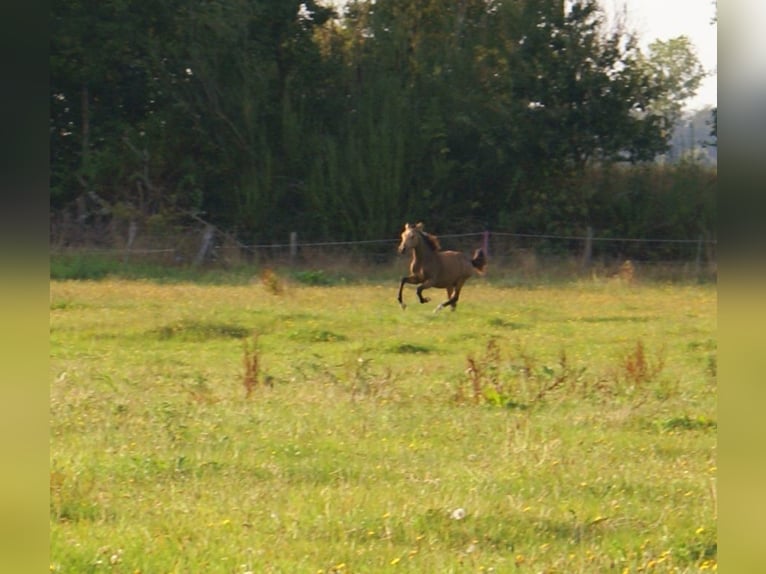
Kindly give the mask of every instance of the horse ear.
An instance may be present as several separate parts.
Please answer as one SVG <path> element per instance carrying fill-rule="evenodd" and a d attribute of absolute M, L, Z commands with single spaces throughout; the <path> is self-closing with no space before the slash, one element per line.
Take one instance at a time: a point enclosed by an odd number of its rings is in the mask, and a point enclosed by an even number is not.
<path fill-rule="evenodd" d="M 423 232 L 424 226 L 423 222 L 418 222 L 416 226 L 417 229 Z"/>

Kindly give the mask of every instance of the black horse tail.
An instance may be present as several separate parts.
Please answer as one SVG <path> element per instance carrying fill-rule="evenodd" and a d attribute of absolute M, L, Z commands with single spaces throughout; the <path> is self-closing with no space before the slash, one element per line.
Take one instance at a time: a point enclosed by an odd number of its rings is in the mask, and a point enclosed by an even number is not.
<path fill-rule="evenodd" d="M 476 270 L 480 273 L 484 273 L 486 269 L 488 263 L 487 258 L 484 252 L 481 248 L 475 249 L 471 263 Z"/>

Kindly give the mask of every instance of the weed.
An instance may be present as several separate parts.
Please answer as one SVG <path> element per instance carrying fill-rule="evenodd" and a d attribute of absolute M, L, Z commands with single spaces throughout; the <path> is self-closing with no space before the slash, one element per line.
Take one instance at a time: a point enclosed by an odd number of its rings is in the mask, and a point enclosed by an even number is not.
<path fill-rule="evenodd" d="M 653 362 L 647 356 L 643 342 L 639 338 L 631 351 L 627 352 L 621 360 L 618 378 L 619 382 L 624 384 L 621 389 L 634 401 L 634 407 L 638 407 L 647 401 L 651 390 L 650 383 L 657 381 L 660 374 L 665 367 L 665 353 L 664 346 L 657 354 Z M 666 383 L 657 391 L 666 397 L 673 393 L 673 389 Z"/>
<path fill-rule="evenodd" d="M 294 374 L 290 381 L 303 384 L 310 383 L 314 384 L 319 383 L 338 385 L 343 383 L 328 366 L 323 363 L 320 356 L 316 354 L 312 354 L 312 359 L 302 359 L 296 362 L 291 366 Z"/>
<path fill-rule="evenodd" d="M 278 274 L 272 269 L 266 266 L 261 273 L 261 282 L 265 289 L 270 293 L 276 295 L 282 294 L 284 290 L 284 285 Z"/>
<path fill-rule="evenodd" d="M 707 371 L 712 379 L 716 379 L 717 375 L 717 343 L 713 338 L 701 341 L 693 341 L 687 344 L 688 350 L 692 352 L 707 351 L 706 362 Z"/>
<path fill-rule="evenodd" d="M 633 284 L 635 276 L 635 268 L 633 264 L 630 260 L 625 260 L 620 267 L 619 274 L 620 280 L 629 285 Z"/>
<path fill-rule="evenodd" d="M 568 365 L 566 352 L 563 348 L 560 353 L 559 364 L 560 369 L 558 375 L 554 370 L 549 367 L 545 367 L 544 370 L 546 377 L 541 380 L 538 390 L 532 400 L 533 403 L 540 401 L 547 395 L 560 387 L 569 380 L 572 373 Z"/>
<path fill-rule="evenodd" d="M 618 371 L 610 376 L 621 384 L 616 388 L 597 382 L 589 387 L 584 377 L 587 367 L 573 368 L 564 347 L 560 351 L 557 365 L 539 365 L 534 356 L 522 350 L 515 356 L 504 360 L 496 339 L 489 339 L 483 357 L 468 356 L 465 373 L 470 384 L 471 398 L 474 403 L 482 402 L 512 408 L 525 409 L 543 402 L 558 390 L 569 389 L 563 396 L 571 396 L 572 392 L 578 391 L 589 397 L 595 392 L 603 397 L 613 396 L 616 390 L 632 399 L 635 407 L 644 403 L 653 391 L 659 399 L 666 399 L 677 394 L 679 386 L 659 377 L 665 367 L 665 352 L 663 347 L 653 361 L 648 358 L 642 341 L 638 340 L 634 348 L 620 359 Z M 460 382 L 453 397 L 455 402 L 462 403 L 468 399 Z"/>
<path fill-rule="evenodd" d="M 646 358 L 644 348 L 642 341 L 638 340 L 632 352 L 627 353 L 623 360 L 622 367 L 622 372 L 626 380 L 633 385 L 642 385 L 652 379 L 654 374 Z"/>
<path fill-rule="evenodd" d="M 351 380 L 351 397 L 353 401 L 360 397 L 381 398 L 386 399 L 392 397 L 392 374 L 390 368 L 386 368 L 382 374 L 377 374 L 371 371 L 371 359 L 366 359 L 360 356 L 356 361 Z"/>
<path fill-rule="evenodd" d="M 484 356 L 478 360 L 470 355 L 466 358 L 468 366 L 466 370 L 472 391 L 472 398 L 475 403 L 484 402 L 509 408 L 526 409 L 541 402 L 553 392 L 569 383 L 573 383 L 581 378 L 585 368 L 575 371 L 569 366 L 566 352 L 562 348 L 557 369 L 546 365 L 539 367 L 532 356 L 522 351 L 519 355 L 517 361 L 510 360 L 504 364 L 500 347 L 495 339 L 489 339 Z M 454 399 L 458 402 L 463 402 L 466 396 L 460 384 Z"/>
<path fill-rule="evenodd" d="M 481 400 L 482 394 L 482 372 L 475 359 L 470 354 L 467 358 L 468 368 L 466 369 L 471 385 L 473 392 L 472 396 L 475 403 L 477 403 Z M 464 402 L 465 398 L 462 384 L 459 384 L 455 398 L 458 403 Z"/>
<path fill-rule="evenodd" d="M 95 479 L 91 476 L 85 477 L 82 472 L 68 472 L 58 469 L 50 470 L 50 510 L 52 519 L 62 522 L 96 521 L 101 513 L 95 495 Z"/>
<path fill-rule="evenodd" d="M 713 379 L 717 379 L 717 355 L 711 352 L 707 359 L 707 369 L 710 375 Z"/>
<path fill-rule="evenodd" d="M 245 394 L 246 398 L 250 398 L 254 390 L 258 385 L 260 363 L 257 345 L 258 339 L 258 335 L 255 331 L 252 336 L 252 348 L 245 339 L 243 343 L 243 361 L 244 367 L 243 380 L 243 384 L 245 388 Z"/>
<path fill-rule="evenodd" d="M 157 417 L 162 423 L 169 439 L 172 444 L 183 445 L 187 443 L 191 437 L 189 421 L 187 419 L 187 412 L 179 408 L 175 403 L 168 401 L 164 401 L 157 406 L 156 411 Z"/>
<path fill-rule="evenodd" d="M 482 359 L 476 360 L 470 354 L 467 359 L 468 366 L 466 371 L 471 384 L 473 402 L 478 403 L 484 400 L 494 403 L 502 402 L 504 393 L 500 380 L 501 358 L 499 348 L 495 339 L 490 339 L 487 344 L 485 355 Z M 463 392 L 459 389 L 459 396 L 462 400 Z"/>
<path fill-rule="evenodd" d="M 201 374 L 197 374 L 194 378 L 194 382 L 188 386 L 188 389 L 191 399 L 196 402 L 202 404 L 212 404 L 218 402 L 216 398 L 212 395 L 210 387 L 207 383 L 206 377 Z"/>

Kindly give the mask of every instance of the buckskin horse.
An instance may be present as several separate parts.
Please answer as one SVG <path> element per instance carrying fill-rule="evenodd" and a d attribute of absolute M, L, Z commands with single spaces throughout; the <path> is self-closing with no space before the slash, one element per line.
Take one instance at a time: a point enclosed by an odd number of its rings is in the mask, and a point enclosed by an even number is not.
<path fill-rule="evenodd" d="M 458 251 L 442 251 L 437 237 L 424 231 L 422 222 L 415 225 L 406 222 L 397 251 L 402 255 L 408 248 L 413 252 L 410 267 L 410 275 L 401 278 L 398 301 L 403 310 L 406 306 L 402 298 L 404 284 L 418 284 L 416 292 L 421 304 L 431 300 L 422 295 L 423 290 L 433 287 L 446 289 L 449 298 L 435 308 L 434 314 L 449 305 L 455 311 L 463 284 L 475 273 L 483 274 L 487 266 L 487 257 L 482 249 L 476 249 L 472 258 Z"/>

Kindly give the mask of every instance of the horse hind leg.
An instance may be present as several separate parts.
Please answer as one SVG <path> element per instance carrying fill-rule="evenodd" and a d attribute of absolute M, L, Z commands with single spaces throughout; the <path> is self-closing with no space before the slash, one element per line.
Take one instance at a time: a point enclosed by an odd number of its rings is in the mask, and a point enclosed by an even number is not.
<path fill-rule="evenodd" d="M 451 286 L 446 288 L 448 299 L 439 305 L 434 309 L 434 313 L 437 313 L 446 306 L 450 305 L 453 298 L 454 287 Z M 454 305 L 453 308 L 454 311 Z"/>
<path fill-rule="evenodd" d="M 459 298 L 462 287 L 462 284 L 458 284 L 460 285 L 456 286 L 454 297 L 451 298 L 449 303 L 451 306 L 451 311 L 455 311 Z"/>
<path fill-rule="evenodd" d="M 439 311 L 445 307 L 450 306 L 452 311 L 455 311 L 456 307 L 462 287 L 462 282 L 452 287 L 447 288 L 448 296 L 448 300 L 442 303 L 435 309 L 434 313 Z"/>

